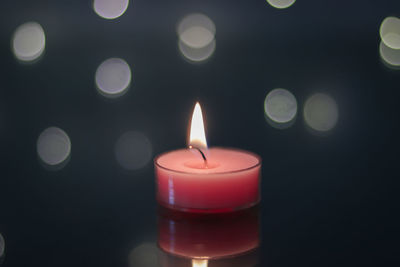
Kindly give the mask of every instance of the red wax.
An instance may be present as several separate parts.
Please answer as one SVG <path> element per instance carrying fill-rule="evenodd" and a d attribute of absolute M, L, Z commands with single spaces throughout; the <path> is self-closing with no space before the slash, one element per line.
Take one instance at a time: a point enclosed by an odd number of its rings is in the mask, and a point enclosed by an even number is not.
<path fill-rule="evenodd" d="M 198 258 L 203 259 L 217 259 L 236 256 L 244 254 L 257 248 L 260 242 L 259 237 L 259 211 L 258 206 L 252 208 L 236 212 L 223 214 L 202 214 L 186 213 L 178 211 L 168 211 L 168 209 L 160 209 L 158 220 L 158 244 L 160 248 L 168 253 L 182 257 L 194 259 Z"/>
<path fill-rule="evenodd" d="M 259 191 L 260 179 L 261 161 L 260 157 L 250 152 L 241 150 L 225 148 L 210 148 L 205 154 L 208 161 L 205 162 L 198 151 L 191 149 L 185 149 L 177 150 L 165 153 L 159 156 L 155 160 L 155 167 L 157 191 L 157 199 L 160 204 L 167 207 L 184 211 L 212 213 L 217 212 L 228 212 L 250 207 L 258 203 L 260 199 L 260 189 Z"/>

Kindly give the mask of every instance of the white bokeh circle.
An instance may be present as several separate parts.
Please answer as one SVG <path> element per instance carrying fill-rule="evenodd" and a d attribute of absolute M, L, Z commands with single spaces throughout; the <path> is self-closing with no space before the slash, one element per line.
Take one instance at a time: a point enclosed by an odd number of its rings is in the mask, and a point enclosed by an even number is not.
<path fill-rule="evenodd" d="M 287 8 L 291 6 L 295 3 L 296 0 L 267 0 L 268 3 L 272 6 L 276 8 L 281 9 Z"/>
<path fill-rule="evenodd" d="M 380 35 L 381 39 L 385 44 L 387 46 L 390 48 L 395 49 L 400 49 L 400 19 L 396 17 L 386 17 L 382 22 L 380 28 Z"/>
<path fill-rule="evenodd" d="M 123 95 L 128 89 L 131 82 L 132 77 L 131 70 L 127 62 L 122 59 L 118 58 L 110 58 L 101 63 L 99 67 L 97 68 L 95 76 L 95 80 L 96 86 L 98 90 L 102 95 L 110 98 L 114 98 Z"/>
<path fill-rule="evenodd" d="M 312 129 L 319 132 L 326 132 L 332 130 L 335 126 L 338 120 L 339 113 L 337 105 L 335 100 L 330 96 L 326 94 L 322 93 L 316 93 L 308 98 L 305 103 L 303 113 L 306 124 Z"/>
<path fill-rule="evenodd" d="M 264 104 L 264 109 L 266 116 L 273 121 L 277 123 L 287 123 L 291 121 L 296 117 L 297 111 L 297 102 L 295 97 L 292 93 L 285 89 L 277 88 L 268 93 L 265 99 Z"/>
<path fill-rule="evenodd" d="M 101 17 L 105 19 L 115 19 L 119 17 L 124 14 L 127 9 L 129 4 L 129 0 L 94 0 L 93 3 L 93 8 L 96 13 Z"/>
<path fill-rule="evenodd" d="M 382 41 L 381 42 L 379 48 L 379 52 L 382 59 L 385 63 L 389 65 L 388 67 L 396 67 L 396 68 L 400 67 L 400 49 L 393 49 L 389 47 Z"/>
<path fill-rule="evenodd" d="M 58 165 L 62 163 L 70 156 L 71 150 L 71 143 L 70 139 L 66 133 L 62 129 L 55 127 L 51 127 L 44 130 L 39 136 L 37 142 L 37 152 L 40 159 L 46 164 L 52 166 Z"/>
<path fill-rule="evenodd" d="M 186 59 L 190 62 L 201 62 L 205 61 L 211 57 L 215 51 L 216 47 L 216 40 L 214 39 L 213 41 L 206 46 L 201 48 L 194 48 L 187 45 L 183 42 L 180 40 L 178 44 L 178 46 L 179 50 L 184 57 Z"/>
<path fill-rule="evenodd" d="M 45 49 L 45 34 L 43 29 L 41 25 L 35 22 L 29 22 L 19 26 L 15 31 L 12 38 L 12 49 L 15 56 L 19 60 L 28 62 L 33 61 L 37 59 L 41 56 Z"/>
<path fill-rule="evenodd" d="M 210 18 L 203 14 L 197 13 L 186 15 L 179 23 L 177 29 L 177 33 L 179 37 L 178 46 L 179 50 L 185 59 L 192 63 L 201 62 L 205 61 L 212 56 L 215 50 L 216 46 L 215 34 L 216 30 L 214 22 Z"/>
<path fill-rule="evenodd" d="M 202 48 L 210 44 L 214 40 L 216 28 L 214 22 L 210 18 L 205 15 L 198 13 L 194 13 L 196 14 L 191 14 L 184 17 L 180 22 L 177 28 L 177 32 L 180 39 L 184 44 L 192 48 Z"/>

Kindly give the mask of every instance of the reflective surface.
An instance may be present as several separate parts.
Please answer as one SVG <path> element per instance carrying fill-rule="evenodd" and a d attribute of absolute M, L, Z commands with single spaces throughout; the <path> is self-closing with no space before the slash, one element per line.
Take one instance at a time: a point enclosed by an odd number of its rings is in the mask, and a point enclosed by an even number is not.
<path fill-rule="evenodd" d="M 239 255 L 246 254 L 259 247 L 260 239 L 259 206 L 236 212 L 221 214 L 197 214 L 175 211 L 160 207 L 158 213 L 158 244 L 159 248 L 167 253 L 186 258 L 193 259 L 206 259 L 208 260 L 235 257 Z"/>
<path fill-rule="evenodd" d="M 163 152 L 185 147 L 189 120 L 195 102 L 200 100 L 204 114 L 208 145 L 239 148 L 255 152 L 263 158 L 260 212 L 260 244 L 255 262 L 250 256 L 249 264 L 271 267 L 296 266 L 397 266 L 400 217 L 397 211 L 400 204 L 398 158 L 400 146 L 399 91 L 400 71 L 389 64 L 398 64 L 395 55 L 380 51 L 380 27 L 386 17 L 399 17 L 400 4 L 399 0 L 382 1 L 297 1 L 286 9 L 273 8 L 267 1 L 190 0 L 184 1 L 131 1 L 123 14 L 115 19 L 104 19 L 95 12 L 92 1 L 23 1 L 1 0 L 0 5 L 0 167 L 0 232 L 6 241 L 1 267 L 26 266 L 54 267 L 125 266 L 160 266 L 164 263 L 191 264 L 189 260 L 160 251 L 157 246 L 158 219 L 152 158 Z M 214 23 L 216 47 L 210 57 L 196 64 L 181 54 L 177 29 L 180 21 L 188 15 L 202 13 Z M 264 99 L 273 88 L 286 88 L 296 97 L 297 114 L 290 127 L 277 130 L 265 120 Z M 323 135 L 311 131 L 304 117 L 306 99 L 317 93 L 329 95 L 336 104 L 338 117 L 333 127 Z M 42 27 L 45 38 L 44 52 L 30 64 L 17 58 L 12 47 L 16 29 L 28 22 L 36 22 Z M 116 98 L 105 97 L 96 86 L 96 71 L 102 62 L 111 58 L 124 59 L 131 72 L 130 86 L 126 87 L 129 75 L 116 75 L 117 89 L 130 88 Z M 49 148 L 38 153 L 38 138 L 45 130 L 55 125 L 68 136 Z M 39 155 L 57 165 L 61 161 L 62 168 L 49 169 Z M 397 37 L 389 35 L 389 45 L 396 47 Z M 315 115 L 319 123 L 330 117 Z M 40 37 L 35 50 L 42 51 Z"/>

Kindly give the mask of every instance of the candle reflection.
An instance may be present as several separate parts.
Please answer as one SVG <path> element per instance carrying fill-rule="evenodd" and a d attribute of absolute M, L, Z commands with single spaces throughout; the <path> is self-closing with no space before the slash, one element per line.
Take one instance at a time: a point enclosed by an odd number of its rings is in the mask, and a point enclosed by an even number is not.
<path fill-rule="evenodd" d="M 198 259 L 193 259 L 192 262 L 192 267 L 208 267 L 208 260 Z"/>
<path fill-rule="evenodd" d="M 160 206 L 158 216 L 158 245 L 161 250 L 160 259 L 161 266 L 165 267 L 172 266 L 212 267 L 215 266 L 253 266 L 258 262 L 257 249 L 260 243 L 259 236 L 259 210 L 258 206 L 250 209 L 224 214 L 200 214 L 186 213 L 167 209 Z"/>
<path fill-rule="evenodd" d="M 259 263 L 258 256 L 258 250 L 253 250 L 249 252 L 244 254 L 243 254 L 226 258 L 216 259 L 193 259 L 181 257 L 171 254 L 167 253 L 164 251 L 160 251 L 159 256 L 159 264 L 154 266 L 167 267 L 221 267 L 255 267 Z"/>

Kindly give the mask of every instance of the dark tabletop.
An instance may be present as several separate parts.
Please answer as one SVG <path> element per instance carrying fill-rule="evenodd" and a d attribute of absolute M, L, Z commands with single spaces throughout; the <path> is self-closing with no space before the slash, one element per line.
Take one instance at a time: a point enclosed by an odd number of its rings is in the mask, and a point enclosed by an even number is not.
<path fill-rule="evenodd" d="M 0 0 L 0 232 L 6 242 L 2 266 L 158 266 L 166 256 L 157 247 L 157 209 L 152 158 L 162 152 L 186 146 L 187 126 L 195 101 L 201 102 L 206 119 L 208 145 L 235 147 L 252 151 L 262 156 L 262 200 L 260 204 L 260 243 L 255 262 L 260 266 L 393 266 L 388 264 L 399 260 L 399 158 L 400 72 L 381 61 L 379 28 L 385 17 L 400 16 L 400 1 L 337 1 L 299 0 L 287 9 L 275 9 L 264 0 L 179 1 L 143 0 L 131 1 L 125 14 L 114 20 L 104 20 L 93 11 L 91 1 L 30 1 Z M 179 53 L 176 25 L 185 15 L 197 12 L 206 14 L 216 25 L 216 51 L 206 62 L 195 64 L 189 62 Z M 106 58 L 123 58 L 132 70 L 132 83 L 127 93 L 117 99 L 108 99 L 97 92 L 94 79 L 97 68 Z M 39 22 L 46 34 L 46 51 L 36 63 L 24 64 L 16 60 L 9 45 L 16 27 L 28 21 Z M 302 115 L 303 104 L 314 91 L 329 94 L 337 103 L 339 118 L 334 128 L 326 134 L 317 134 L 308 128 Z M 275 129 L 264 118 L 264 97 L 274 88 L 286 88 L 295 95 L 298 103 L 298 116 L 288 129 Z M 53 126 L 63 129 L 71 141 L 71 153 L 64 165 L 54 170 L 41 161 L 37 151 L 38 136 L 46 129 Z M 142 133 L 146 141 L 144 166 L 133 170 L 125 169 L 116 158 L 116 143 L 123 134 L 130 131 Z"/>

